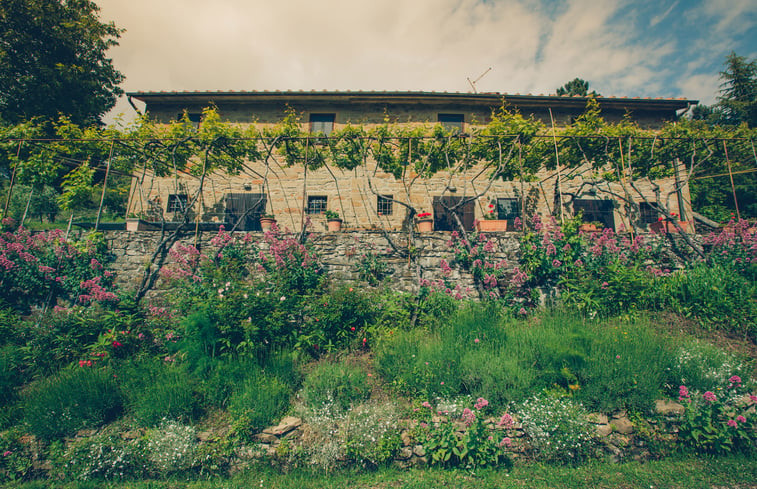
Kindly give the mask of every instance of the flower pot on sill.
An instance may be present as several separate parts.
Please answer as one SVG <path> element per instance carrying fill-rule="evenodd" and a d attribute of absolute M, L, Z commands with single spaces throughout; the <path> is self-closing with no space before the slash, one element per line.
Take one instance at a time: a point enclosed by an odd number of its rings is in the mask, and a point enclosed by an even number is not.
<path fill-rule="evenodd" d="M 141 231 L 145 230 L 149 227 L 148 222 L 144 220 L 139 218 L 126 218 L 126 231 Z"/>
<path fill-rule="evenodd" d="M 338 232 L 341 230 L 342 224 L 342 219 L 328 219 L 327 222 L 327 228 L 329 232 Z"/>
<path fill-rule="evenodd" d="M 477 230 L 480 232 L 504 232 L 508 230 L 508 220 L 478 220 L 476 226 Z"/>
<path fill-rule="evenodd" d="M 579 225 L 579 231 L 586 232 L 596 232 L 600 231 L 599 227 L 595 224 L 585 223 Z"/>
<path fill-rule="evenodd" d="M 275 223 L 276 222 L 275 218 L 263 217 L 261 217 L 260 220 L 261 229 L 265 232 L 270 230 L 274 222 Z"/>
<path fill-rule="evenodd" d="M 417 227 L 417 229 L 419 233 L 431 232 L 433 231 L 433 219 L 421 219 L 416 221 Z"/>
<path fill-rule="evenodd" d="M 649 226 L 650 231 L 656 234 L 678 233 L 679 232 L 674 223 L 669 221 L 657 221 L 659 222 L 650 223 Z M 678 223 L 683 232 L 687 232 L 688 226 L 688 221 L 678 221 Z"/>

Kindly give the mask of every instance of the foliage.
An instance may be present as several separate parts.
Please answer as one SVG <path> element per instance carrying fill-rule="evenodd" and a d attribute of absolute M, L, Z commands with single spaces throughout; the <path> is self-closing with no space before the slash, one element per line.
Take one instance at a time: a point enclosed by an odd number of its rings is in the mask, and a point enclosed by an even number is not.
<path fill-rule="evenodd" d="M 115 104 L 117 97 L 123 93 L 118 86 L 123 78 L 106 55 L 109 48 L 116 45 L 121 32 L 112 22 L 102 23 L 98 17 L 99 7 L 93 2 L 86 0 L 67 1 L 55 0 L 9 0 L 0 5 L 0 42 L 3 46 L 0 57 L 0 110 L 7 123 L 40 115 L 52 120 L 60 113 L 68 115 L 78 123 L 94 124 Z"/>
<path fill-rule="evenodd" d="M 317 409 L 326 404 L 332 404 L 334 409 L 346 410 L 352 405 L 368 399 L 371 391 L 366 374 L 359 366 L 344 362 L 334 363 L 323 361 L 317 364 L 314 369 L 305 376 L 301 394 L 305 405 L 313 409 Z"/>
<path fill-rule="evenodd" d="M 286 383 L 276 376 L 260 370 L 250 372 L 242 385 L 234 392 L 229 401 L 229 411 L 239 418 L 250 434 L 261 430 L 275 421 L 289 406 L 293 390 L 292 386 Z"/>
<path fill-rule="evenodd" d="M 104 432 L 78 440 L 66 448 L 64 452 L 53 463 L 53 474 L 63 479 L 85 481 L 103 479 L 108 480 L 130 478 L 143 474 L 144 455 L 143 450 L 143 442 L 138 439 L 124 439 L 116 433 Z"/>
<path fill-rule="evenodd" d="M 561 87 L 557 88 L 556 93 L 559 96 L 579 96 L 584 97 L 588 95 L 596 97 L 600 95 L 596 91 L 588 92 L 589 82 L 586 81 L 579 78 L 576 78 L 566 83 Z"/>
<path fill-rule="evenodd" d="M 459 415 L 458 421 L 465 426 L 464 432 L 458 436 L 457 427 L 450 418 L 422 431 L 421 438 L 425 449 L 431 454 L 431 464 L 446 467 L 458 467 L 468 469 L 503 466 L 510 467 L 513 462 L 503 453 L 503 447 L 507 446 L 510 440 L 506 437 L 501 440 L 495 439 L 492 432 L 488 428 L 483 409 L 489 404 L 485 399 L 479 398 L 474 407 L 475 411 L 467 407 Z M 425 403 L 424 407 L 430 407 L 430 403 Z"/>
<path fill-rule="evenodd" d="M 198 446 L 196 428 L 171 420 L 163 419 L 158 426 L 147 433 L 144 445 L 144 456 L 151 473 L 160 477 L 163 477 L 190 469 L 196 462 Z"/>
<path fill-rule="evenodd" d="M 679 432 L 679 439 L 687 446 L 700 453 L 753 452 L 757 446 L 757 436 L 755 432 L 754 412 L 749 410 L 750 406 L 757 404 L 757 396 L 748 395 L 746 403 L 741 378 L 735 375 L 715 391 L 698 392 L 689 390 L 683 384 L 679 389 L 679 401 L 683 402 L 686 408 Z"/>
<path fill-rule="evenodd" d="M 199 413 L 199 400 L 195 394 L 197 379 L 192 377 L 185 369 L 178 365 L 174 365 L 169 356 L 166 360 L 137 360 L 125 364 L 119 372 L 119 376 L 129 413 L 143 426 L 153 426 L 158 424 L 165 418 L 174 420 L 187 421 L 195 419 Z"/>
<path fill-rule="evenodd" d="M 396 404 L 389 402 L 387 403 L 364 403 L 353 406 L 349 411 L 345 425 L 341 427 L 341 437 L 343 441 L 347 460 L 363 467 L 371 469 L 388 465 L 399 450 L 401 445 L 400 433 L 400 410 Z"/>
<path fill-rule="evenodd" d="M 29 450 L 21 441 L 22 434 L 19 430 L 15 429 L 6 431 L 0 432 L 0 482 L 23 480 L 32 473 L 32 455 Z"/>
<path fill-rule="evenodd" d="M 675 273 L 663 282 L 663 287 L 659 292 L 666 306 L 680 315 L 693 318 L 708 328 L 720 328 L 733 331 L 754 338 L 757 333 L 755 326 L 757 322 L 757 304 L 754 299 L 757 295 L 757 287 L 754 282 L 737 273 L 732 266 L 701 264 L 695 265 L 688 270 Z"/>
<path fill-rule="evenodd" d="M 728 124 L 736 124 L 744 123 L 753 128 L 757 127 L 757 58 L 750 61 L 745 57 L 736 55 L 734 51 L 726 57 L 725 70 L 720 72 L 721 84 L 721 94 L 718 98 L 718 108 L 723 112 L 723 121 Z"/>
<path fill-rule="evenodd" d="M 360 279 L 366 282 L 371 286 L 377 286 L 386 280 L 394 271 L 385 261 L 385 257 L 380 254 L 370 242 L 362 245 L 362 251 L 357 259 L 356 268 Z"/>
<path fill-rule="evenodd" d="M 553 463 L 572 465 L 579 465 L 590 459 L 593 454 L 593 428 L 586 419 L 587 413 L 582 405 L 567 397 L 562 397 L 550 394 L 541 394 L 528 399 L 516 407 L 516 412 L 532 447 L 542 460 Z"/>
<path fill-rule="evenodd" d="M 95 428 L 113 419 L 121 413 L 123 405 L 121 393 L 115 381 L 111 370 L 102 368 L 74 367 L 29 385 L 22 393 L 24 418 L 26 424 L 32 433 L 46 440 L 74 435 L 78 429 Z"/>
<path fill-rule="evenodd" d="M 749 364 L 748 359 L 741 358 L 735 354 L 705 342 L 696 340 L 690 340 L 679 346 L 674 353 L 674 363 L 671 368 L 669 385 L 685 385 L 693 391 L 715 391 L 718 387 L 728 384 L 728 379 L 735 374 L 748 378 Z"/>
<path fill-rule="evenodd" d="M 33 234 L 22 227 L 12 232 L 4 232 L 0 241 L 0 300 L 23 311 L 34 305 L 42 306 L 55 303 L 57 299 L 68 300 L 70 304 L 78 303 L 87 304 L 92 301 L 109 303 L 117 300 L 116 295 L 108 290 L 115 276 L 104 267 L 113 259 L 107 250 L 105 240 L 101 234 L 94 233 L 79 241 L 67 240 L 59 230 Z"/>

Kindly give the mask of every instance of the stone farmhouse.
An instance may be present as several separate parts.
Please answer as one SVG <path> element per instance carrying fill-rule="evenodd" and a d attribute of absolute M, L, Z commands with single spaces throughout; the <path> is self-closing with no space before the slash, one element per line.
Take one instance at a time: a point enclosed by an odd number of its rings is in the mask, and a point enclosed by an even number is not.
<path fill-rule="evenodd" d="M 562 206 L 568 214 L 582 212 L 584 221 L 597 221 L 606 227 L 644 230 L 647 225 L 657 221 L 657 210 L 650 203 L 662 197 L 665 208 L 680 215 L 682 220 L 691 215 L 688 187 L 670 178 L 637 187 L 645 196 L 636 198 L 640 211 L 632 215 L 614 198 L 623 193 L 618 183 L 590 181 L 580 178 L 558 183 L 559 171 L 540 171 L 532 181 L 490 181 L 477 167 L 455 175 L 443 171 L 420 180 L 408 191 L 407 183 L 369 166 L 347 171 L 330 168 L 311 171 L 304 180 L 302 167 L 280 165 L 270 170 L 267 183 L 259 177 L 265 172 L 251 163 L 250 171 L 237 175 L 213 175 L 210 184 L 205 183 L 198 221 L 237 224 L 238 230 L 260 230 L 259 216 L 274 213 L 280 226 L 298 230 L 307 215 L 317 231 L 325 228 L 324 210 L 338 211 L 347 229 L 401 229 L 408 209 L 397 201 L 408 201 L 420 212 L 432 212 L 435 230 L 452 230 L 456 221 L 450 214 L 452 206 L 466 228 L 470 229 L 493 207 L 499 219 L 511 221 L 526 214 L 554 215 L 558 188 L 563 195 Z M 128 92 L 129 99 L 144 102 L 146 113 L 160 122 L 175 120 L 186 112 L 191 120 L 199 124 L 202 108 L 214 105 L 224 120 L 240 124 L 275 125 L 283 119 L 289 107 L 302 114 L 303 130 L 326 134 L 349 123 L 368 127 L 389 122 L 407 125 L 437 123 L 464 133 L 474 126 L 489 123 L 493 111 L 504 104 L 526 116 L 532 115 L 549 126 L 566 126 L 584 111 L 588 99 L 584 97 L 469 93 L 347 91 L 234 91 L 226 92 Z M 129 213 L 139 213 L 151 208 L 169 222 L 199 184 L 190 176 L 151 178 L 134 178 L 129 204 Z M 697 101 L 682 99 L 651 99 L 600 97 L 598 101 L 605 121 L 616 122 L 628 115 L 643 128 L 653 129 L 676 118 Z M 653 191 L 652 186 L 666 190 L 662 193 Z"/>

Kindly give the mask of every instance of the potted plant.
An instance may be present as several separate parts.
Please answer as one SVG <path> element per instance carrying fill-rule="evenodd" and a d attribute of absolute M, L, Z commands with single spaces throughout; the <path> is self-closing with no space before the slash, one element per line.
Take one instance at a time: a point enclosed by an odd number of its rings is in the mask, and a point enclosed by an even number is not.
<path fill-rule="evenodd" d="M 507 231 L 508 225 L 508 221 L 499 219 L 496 210 L 494 203 L 490 203 L 487 209 L 484 213 L 483 220 L 478 220 L 476 223 L 476 227 L 479 232 L 502 232 Z"/>
<path fill-rule="evenodd" d="M 342 224 L 342 220 L 339 215 L 336 211 L 327 210 L 324 212 L 327 222 L 327 227 L 329 232 L 337 232 L 341 230 Z"/>
<path fill-rule="evenodd" d="M 429 232 L 433 231 L 433 220 L 431 212 L 422 212 L 416 215 L 416 220 L 417 228 L 419 233 Z"/>
<path fill-rule="evenodd" d="M 602 223 L 598 221 L 593 221 L 589 222 L 583 223 L 579 225 L 579 231 L 586 232 L 597 232 L 601 231 L 602 227 Z"/>
<path fill-rule="evenodd" d="M 649 224 L 650 231 L 656 234 L 679 233 L 678 227 L 676 227 L 676 222 L 683 232 L 687 232 L 688 226 L 688 222 L 679 220 L 679 215 L 673 211 L 670 215 L 670 219 L 660 216 L 657 221 Z"/>
<path fill-rule="evenodd" d="M 274 214 L 265 214 L 260 217 L 260 223 L 262 231 L 269 231 L 273 225 L 276 221 Z"/>

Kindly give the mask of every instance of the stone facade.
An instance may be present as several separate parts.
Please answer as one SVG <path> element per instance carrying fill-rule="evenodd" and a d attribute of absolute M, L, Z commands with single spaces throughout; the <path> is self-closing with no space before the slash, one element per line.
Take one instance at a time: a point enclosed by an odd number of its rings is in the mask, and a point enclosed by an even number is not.
<path fill-rule="evenodd" d="M 565 172 L 541 171 L 530 181 L 489 181 L 489 171 L 478 165 L 461 173 L 441 171 L 428 178 L 417 178 L 411 173 L 402 181 L 376 168 L 375 162 L 368 161 L 366 165 L 350 170 L 322 168 L 305 172 L 302 167 L 251 162 L 241 175 L 212 174 L 204 184 L 202 195 L 192 210 L 192 218 L 204 222 L 228 222 L 235 220 L 228 199 L 241 199 L 255 207 L 251 221 L 241 229 L 257 230 L 257 216 L 266 213 L 275 214 L 281 226 L 299 230 L 306 215 L 314 222 L 316 231 L 325 227 L 325 217 L 317 211 L 323 209 L 338 212 L 346 228 L 357 230 L 383 229 L 400 230 L 406 221 L 408 211 L 401 201 L 421 212 L 432 212 L 436 230 L 451 230 L 451 218 L 440 203 L 460 202 L 481 195 L 458 212 L 467 216 L 464 225 L 471 230 L 475 219 L 482 219 L 492 202 L 512 202 L 520 215 L 571 215 L 583 209 L 587 220 L 599 220 L 607 227 L 645 229 L 650 219 L 643 220 L 623 202 L 660 202 L 670 211 L 683 216 L 691 216 L 689 191 L 686 185 L 676 186 L 673 178 L 653 182 L 609 183 L 585 169 L 573 169 L 568 180 Z M 254 123 L 262 128 L 280 122 L 289 106 L 302 114 L 305 122 L 315 115 L 332 115 L 334 129 L 351 122 L 371 126 L 392 122 L 405 125 L 436 123 L 446 116 L 459 116 L 462 129 L 489 121 L 492 111 L 505 102 L 525 115 L 533 115 L 550 124 L 553 116 L 557 125 L 566 125 L 585 109 L 586 97 L 507 96 L 499 94 L 459 94 L 340 92 L 313 93 L 267 92 L 222 93 L 150 92 L 129 95 L 146 102 L 149 113 L 159 121 L 166 122 L 179 116 L 185 110 L 195 118 L 206 105 L 215 104 L 224 120 L 239 123 Z M 148 171 L 134 178 L 128 209 L 131 214 L 152 215 L 153 219 L 176 220 L 176 203 L 195 194 L 200 186 L 198 180 L 185 176 L 156 177 Z M 611 121 L 618 120 L 628 111 L 641 126 L 656 127 L 693 101 L 600 98 L 603 117 Z M 556 197 L 561 191 L 563 209 L 556 208 Z M 387 197 L 397 200 L 387 205 Z"/>

